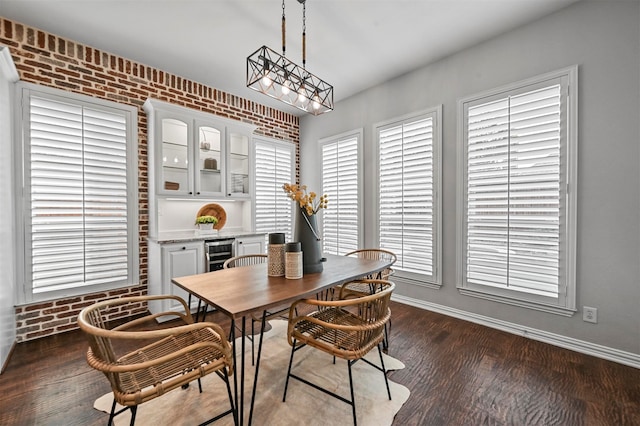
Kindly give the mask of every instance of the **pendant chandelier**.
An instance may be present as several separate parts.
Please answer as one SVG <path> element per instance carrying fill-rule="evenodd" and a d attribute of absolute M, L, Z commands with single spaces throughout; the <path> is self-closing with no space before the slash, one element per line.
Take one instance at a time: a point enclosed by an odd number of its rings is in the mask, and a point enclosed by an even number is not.
<path fill-rule="evenodd" d="M 321 79 L 306 70 L 306 0 L 298 0 L 303 6 L 302 59 L 302 67 L 297 65 L 285 57 L 286 46 L 285 39 L 285 4 L 283 0 L 282 5 L 282 56 L 266 46 L 261 47 L 247 58 L 247 87 L 284 102 L 310 114 L 317 115 L 333 110 L 333 87 Z"/>

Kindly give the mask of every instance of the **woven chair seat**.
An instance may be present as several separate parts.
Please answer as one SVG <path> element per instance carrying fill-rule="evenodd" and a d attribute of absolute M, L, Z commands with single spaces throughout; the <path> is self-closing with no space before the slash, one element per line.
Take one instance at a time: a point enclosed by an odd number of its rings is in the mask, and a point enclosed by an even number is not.
<path fill-rule="evenodd" d="M 156 360 L 174 354 L 182 349 L 198 343 L 203 343 L 181 356 L 151 367 L 130 371 L 126 371 L 118 375 L 119 388 L 115 394 L 118 402 L 123 405 L 139 404 L 183 384 L 186 380 L 191 381 L 223 367 L 225 363 L 224 354 L 217 348 L 222 346 L 219 336 L 210 329 L 201 329 L 168 337 L 136 350 L 119 358 L 115 364 L 131 367 L 143 363 Z M 211 342 L 216 345 L 208 345 L 203 342 Z M 87 355 L 90 359 L 93 354 Z"/>
<path fill-rule="evenodd" d="M 384 324 L 377 323 L 369 323 L 356 314 L 340 308 L 329 308 L 312 313 L 306 317 L 318 319 L 322 322 L 339 326 L 339 328 L 326 325 L 308 320 L 303 320 L 297 323 L 295 328 L 292 332 L 292 337 L 300 342 L 339 356 L 345 359 L 356 359 L 362 357 L 381 342 L 383 335 L 380 331 Z"/>

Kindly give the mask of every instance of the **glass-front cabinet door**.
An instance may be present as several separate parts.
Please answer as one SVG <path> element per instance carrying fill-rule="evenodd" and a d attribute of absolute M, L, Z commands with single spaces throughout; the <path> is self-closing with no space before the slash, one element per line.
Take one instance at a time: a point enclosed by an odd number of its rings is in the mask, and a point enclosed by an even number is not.
<path fill-rule="evenodd" d="M 143 106 L 149 117 L 148 139 L 150 163 L 149 167 L 150 189 L 155 195 L 183 198 L 236 198 L 245 199 L 250 197 L 251 174 L 250 151 L 251 138 L 256 126 L 235 121 L 153 99 L 148 99 Z"/>
<path fill-rule="evenodd" d="M 224 125 L 205 124 L 196 122 L 197 155 L 196 195 L 219 195 L 223 194 L 224 180 L 221 171 L 224 167 Z"/>
<path fill-rule="evenodd" d="M 229 196 L 240 197 L 250 195 L 250 182 L 249 175 L 250 167 L 249 144 L 250 138 L 248 134 L 235 131 L 230 128 L 229 133 L 228 158 L 227 167 L 227 192 Z"/>
<path fill-rule="evenodd" d="M 192 178 L 189 169 L 189 164 L 191 155 L 190 144 L 191 137 L 190 132 L 190 126 L 187 121 L 176 118 L 165 117 L 160 119 L 161 149 L 160 155 L 162 166 L 160 169 L 160 191 L 167 193 L 180 194 L 189 194 L 192 186 Z"/>

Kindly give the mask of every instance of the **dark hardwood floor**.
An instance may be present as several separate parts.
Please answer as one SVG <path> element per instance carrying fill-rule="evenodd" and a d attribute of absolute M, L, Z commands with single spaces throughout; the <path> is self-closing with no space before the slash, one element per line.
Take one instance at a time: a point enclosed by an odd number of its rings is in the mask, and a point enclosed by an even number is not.
<path fill-rule="evenodd" d="M 395 425 L 640 425 L 640 370 L 556 347 L 446 316 L 393 302 L 393 320 L 389 353 L 405 363 L 407 368 L 389 373 L 389 378 L 410 388 L 411 396 L 395 418 Z M 74 331 L 17 345 L 4 373 L 0 377 L 0 425 L 106 425 L 107 415 L 92 409 L 93 401 L 110 390 L 106 378 L 85 363 L 86 342 L 80 331 Z M 228 327 L 228 322 L 221 314 L 210 314 L 208 318 Z"/>

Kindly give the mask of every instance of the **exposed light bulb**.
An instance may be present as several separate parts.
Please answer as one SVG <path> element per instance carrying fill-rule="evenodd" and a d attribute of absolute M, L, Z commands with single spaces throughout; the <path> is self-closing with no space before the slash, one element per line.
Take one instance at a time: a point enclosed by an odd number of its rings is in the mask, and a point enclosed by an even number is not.
<path fill-rule="evenodd" d="M 319 103 L 317 98 L 315 98 L 313 102 L 313 109 L 317 110 L 318 108 L 319 110 L 320 104 L 321 103 Z"/>
<path fill-rule="evenodd" d="M 305 93 L 304 92 L 303 87 L 301 87 L 298 93 L 298 101 L 300 102 L 304 102 L 306 99 Z"/>
<path fill-rule="evenodd" d="M 285 81 L 281 88 L 281 91 L 283 95 L 288 95 L 290 92 L 289 82 L 290 81 L 286 80 Z"/>
<path fill-rule="evenodd" d="M 272 84 L 272 80 L 266 75 L 264 77 L 263 75 L 262 81 L 263 85 L 268 87 Z"/>

